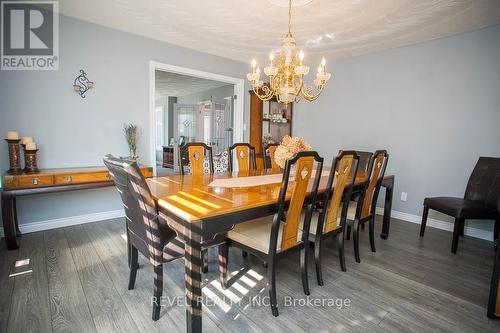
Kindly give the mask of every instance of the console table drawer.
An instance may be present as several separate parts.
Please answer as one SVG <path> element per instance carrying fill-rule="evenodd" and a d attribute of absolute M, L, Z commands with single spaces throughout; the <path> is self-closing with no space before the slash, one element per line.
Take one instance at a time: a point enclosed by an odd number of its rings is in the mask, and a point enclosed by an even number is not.
<path fill-rule="evenodd" d="M 25 175 L 23 176 L 18 178 L 18 186 L 27 188 L 32 187 L 38 187 L 49 186 L 54 184 L 52 175 L 37 175 L 29 176 Z"/>
<path fill-rule="evenodd" d="M 77 173 L 59 174 L 54 176 L 54 183 L 57 185 L 69 184 L 88 183 L 107 181 L 113 180 L 107 171 L 106 171 L 104 172 L 81 173 Z"/>

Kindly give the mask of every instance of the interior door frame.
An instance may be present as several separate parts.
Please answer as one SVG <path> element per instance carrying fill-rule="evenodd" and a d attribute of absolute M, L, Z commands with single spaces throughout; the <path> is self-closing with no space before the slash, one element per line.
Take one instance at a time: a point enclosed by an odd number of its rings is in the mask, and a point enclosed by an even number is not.
<path fill-rule="evenodd" d="M 233 120 L 233 142 L 244 142 L 244 102 L 245 98 L 244 87 L 245 80 L 241 78 L 227 76 L 219 74 L 183 67 L 173 65 L 151 60 L 150 63 L 150 73 L 149 77 L 150 81 L 150 139 L 150 162 L 153 168 L 153 174 L 157 176 L 155 137 L 155 92 L 156 88 L 155 75 L 155 71 L 157 70 L 190 76 L 205 79 L 223 82 L 234 85 L 234 94 L 238 98 L 234 101 Z"/>

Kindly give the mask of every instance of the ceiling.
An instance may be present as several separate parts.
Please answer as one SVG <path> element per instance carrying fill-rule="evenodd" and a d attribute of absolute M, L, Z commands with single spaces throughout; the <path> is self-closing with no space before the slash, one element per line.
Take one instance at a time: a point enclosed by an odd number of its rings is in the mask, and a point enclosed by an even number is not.
<path fill-rule="evenodd" d="M 180 97 L 204 91 L 228 85 L 228 83 L 220 82 L 189 76 L 167 72 L 157 70 L 155 73 L 155 80 L 156 88 L 155 93 L 156 97 L 165 96 L 171 96 Z"/>
<path fill-rule="evenodd" d="M 102 25 L 237 60 L 248 62 L 254 57 L 262 61 L 266 60 L 270 51 L 278 48 L 287 29 L 287 15 L 286 0 L 184 0 L 180 1 L 172 0 L 65 0 L 60 2 L 60 13 Z M 292 31 L 299 45 L 307 54 L 325 54 L 328 60 L 351 57 L 480 29 L 500 23 L 500 0 L 292 0 L 300 3 L 292 11 Z"/>

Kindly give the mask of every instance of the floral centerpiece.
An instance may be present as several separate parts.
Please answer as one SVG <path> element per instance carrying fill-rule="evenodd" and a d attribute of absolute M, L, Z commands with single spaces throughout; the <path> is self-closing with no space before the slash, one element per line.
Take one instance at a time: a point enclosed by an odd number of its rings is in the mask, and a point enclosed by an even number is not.
<path fill-rule="evenodd" d="M 275 151 L 274 157 L 276 164 L 282 168 L 284 168 L 287 160 L 291 159 L 296 153 L 303 151 L 308 151 L 312 150 L 311 145 L 306 142 L 299 137 L 292 137 L 285 135 L 282 140 L 280 144 Z"/>
<path fill-rule="evenodd" d="M 139 135 L 138 131 L 138 127 L 137 125 L 129 124 L 124 124 L 124 132 L 127 143 L 129 147 L 130 157 L 130 159 L 137 161 L 138 160 L 137 151 L 137 143 Z"/>

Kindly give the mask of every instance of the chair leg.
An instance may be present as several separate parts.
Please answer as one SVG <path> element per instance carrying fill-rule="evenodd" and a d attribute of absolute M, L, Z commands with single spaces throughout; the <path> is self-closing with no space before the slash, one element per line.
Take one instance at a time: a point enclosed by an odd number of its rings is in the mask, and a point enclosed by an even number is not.
<path fill-rule="evenodd" d="M 306 243 L 300 252 L 300 261 L 301 275 L 304 293 L 306 295 L 310 295 L 308 279 L 308 269 L 307 271 L 308 262 L 307 257 L 308 259 L 308 245 L 306 241 Z"/>
<path fill-rule="evenodd" d="M 369 234 L 371 250 L 372 252 L 376 252 L 374 236 L 374 227 L 375 217 L 373 216 L 369 221 Z"/>
<path fill-rule="evenodd" d="M 202 271 L 204 273 L 208 273 L 208 249 L 204 249 L 203 251 L 202 249 L 202 264 L 203 262 Z"/>
<path fill-rule="evenodd" d="M 163 287 L 163 265 L 161 264 L 157 266 L 154 266 L 154 290 L 152 318 L 153 321 L 157 321 L 159 318 L 161 306 L 161 302 Z"/>
<path fill-rule="evenodd" d="M 428 215 L 429 207 L 424 205 L 424 207 L 422 217 L 420 232 L 420 237 L 423 237 L 424 235 L 427 219 Z"/>
<path fill-rule="evenodd" d="M 346 239 L 349 240 L 350 240 L 351 232 L 351 226 L 347 226 L 347 230 Z"/>
<path fill-rule="evenodd" d="M 270 299 L 270 303 L 273 316 L 277 317 L 279 314 L 277 304 L 276 289 L 275 268 L 275 257 L 270 257 L 269 264 L 269 266 L 267 270 L 268 276 L 269 293 Z"/>
<path fill-rule="evenodd" d="M 344 250 L 344 231 L 343 231 L 337 235 L 337 241 L 339 252 L 339 258 L 341 269 L 344 272 L 346 272 L 346 268 Z"/>
<path fill-rule="evenodd" d="M 460 225 L 459 234 L 462 238 L 464 236 L 465 224 L 465 220 L 463 220 Z"/>
<path fill-rule="evenodd" d="M 353 245 L 354 249 L 355 257 L 356 262 L 360 263 L 359 244 L 359 222 L 357 219 L 354 221 L 353 230 Z"/>
<path fill-rule="evenodd" d="M 129 279 L 128 290 L 130 290 L 134 289 L 136 278 L 137 271 L 138 267 L 138 250 L 131 244 L 130 243 L 129 250 L 130 255 L 129 266 L 130 272 Z"/>
<path fill-rule="evenodd" d="M 500 216 L 495 220 L 494 233 L 494 242 L 495 250 L 496 250 L 499 244 L 500 240 Z"/>
<path fill-rule="evenodd" d="M 247 258 L 248 257 L 248 253 L 246 251 L 242 250 L 242 256 L 243 258 Z"/>
<path fill-rule="evenodd" d="M 453 235 L 452 242 L 451 252 L 456 255 L 457 249 L 459 238 L 459 236 L 461 225 L 464 222 L 463 219 L 456 218 L 458 219 L 455 219 Z"/>
<path fill-rule="evenodd" d="M 322 275 L 321 253 L 322 251 L 322 243 L 321 236 L 316 236 L 315 247 L 314 251 L 315 261 L 316 270 L 317 282 L 319 286 L 323 286 L 324 285 Z"/>
<path fill-rule="evenodd" d="M 220 276 L 220 281 L 222 289 L 226 289 L 227 287 L 227 277 L 228 257 L 229 247 L 226 243 L 222 243 L 224 244 L 219 245 L 218 250 L 219 252 L 218 256 L 218 260 Z"/>

